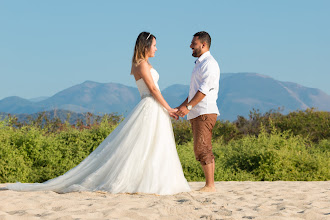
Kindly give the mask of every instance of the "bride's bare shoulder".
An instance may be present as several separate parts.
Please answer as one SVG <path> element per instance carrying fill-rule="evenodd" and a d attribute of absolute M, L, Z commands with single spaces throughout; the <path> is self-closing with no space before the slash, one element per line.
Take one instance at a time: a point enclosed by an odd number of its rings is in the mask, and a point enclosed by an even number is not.
<path fill-rule="evenodd" d="M 150 74 L 151 65 L 146 61 L 143 60 L 138 64 L 137 65 L 133 64 L 131 69 L 131 73 L 134 77 L 136 81 Z"/>
<path fill-rule="evenodd" d="M 151 66 L 148 62 L 143 60 L 143 62 L 142 60 L 139 64 L 135 65 L 132 65 L 132 74 L 136 74 L 136 73 L 140 75 L 142 73 L 149 72 L 152 67 Z"/>
<path fill-rule="evenodd" d="M 151 65 L 146 61 L 144 60 L 140 62 L 136 67 L 138 70 L 143 71 L 149 71 L 151 69 Z"/>

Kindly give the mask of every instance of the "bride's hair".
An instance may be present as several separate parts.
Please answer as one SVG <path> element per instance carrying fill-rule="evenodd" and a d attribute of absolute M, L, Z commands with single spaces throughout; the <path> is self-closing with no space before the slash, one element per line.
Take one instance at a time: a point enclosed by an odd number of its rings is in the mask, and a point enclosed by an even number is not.
<path fill-rule="evenodd" d="M 146 53 L 151 47 L 153 39 L 156 39 L 156 37 L 150 33 L 148 32 L 141 32 L 137 38 L 134 49 L 134 52 L 132 60 L 132 65 L 136 65 L 140 64 L 144 59 L 145 61 Z"/>

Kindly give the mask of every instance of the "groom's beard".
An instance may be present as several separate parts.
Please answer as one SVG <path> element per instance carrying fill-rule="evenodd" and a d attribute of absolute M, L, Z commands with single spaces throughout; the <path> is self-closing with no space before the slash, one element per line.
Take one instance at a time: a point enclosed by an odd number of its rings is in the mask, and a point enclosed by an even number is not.
<path fill-rule="evenodd" d="M 192 56 L 195 57 L 199 57 L 201 54 L 201 49 L 196 49 L 194 50 L 193 51 Z"/>

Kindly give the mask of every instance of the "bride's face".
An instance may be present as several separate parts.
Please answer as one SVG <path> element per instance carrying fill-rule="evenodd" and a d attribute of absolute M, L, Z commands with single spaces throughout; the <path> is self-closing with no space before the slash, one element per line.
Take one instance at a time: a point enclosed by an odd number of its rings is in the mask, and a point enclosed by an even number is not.
<path fill-rule="evenodd" d="M 150 48 L 148 52 L 149 57 L 154 57 L 155 55 L 156 50 L 157 52 L 156 42 L 155 38 L 153 38 L 151 47 Z"/>

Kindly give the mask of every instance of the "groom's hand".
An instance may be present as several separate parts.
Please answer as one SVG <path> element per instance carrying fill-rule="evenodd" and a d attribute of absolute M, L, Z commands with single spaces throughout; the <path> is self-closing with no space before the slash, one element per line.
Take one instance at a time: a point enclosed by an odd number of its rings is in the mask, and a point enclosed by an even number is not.
<path fill-rule="evenodd" d="M 183 117 L 189 113 L 189 111 L 186 106 L 183 105 L 183 106 L 178 107 L 178 109 L 177 114 L 181 117 Z"/>

